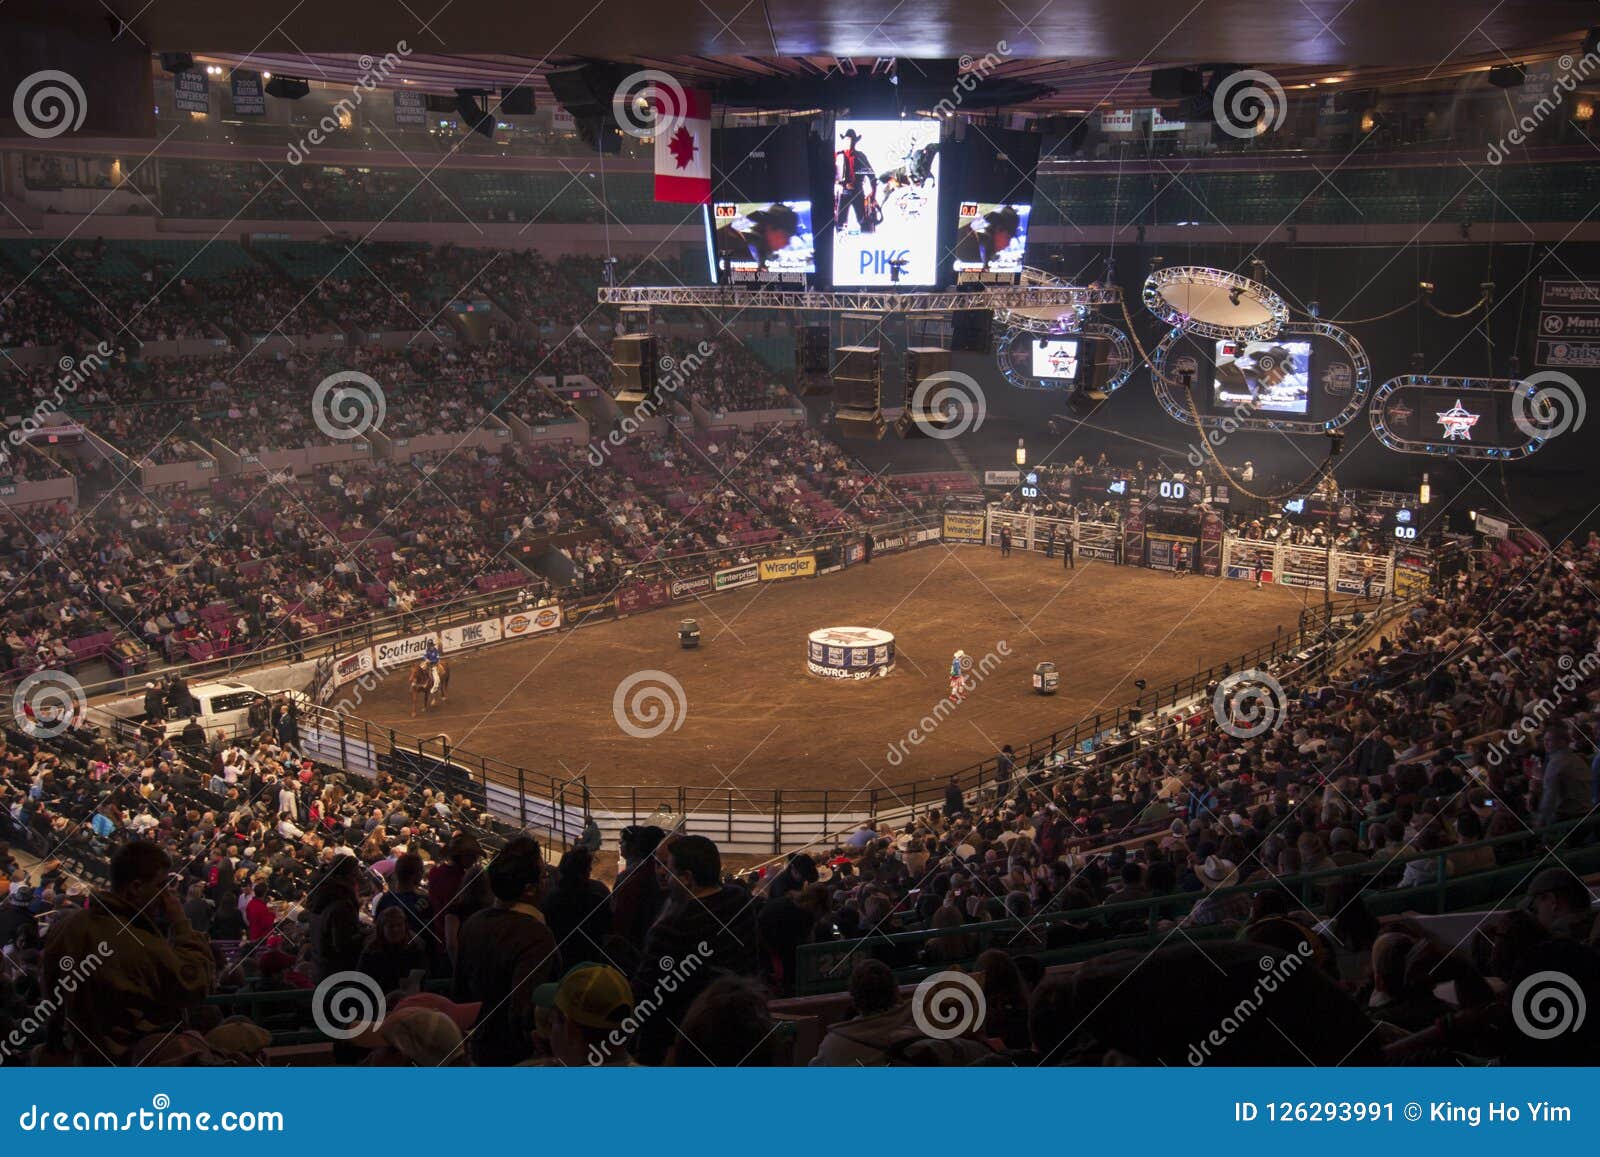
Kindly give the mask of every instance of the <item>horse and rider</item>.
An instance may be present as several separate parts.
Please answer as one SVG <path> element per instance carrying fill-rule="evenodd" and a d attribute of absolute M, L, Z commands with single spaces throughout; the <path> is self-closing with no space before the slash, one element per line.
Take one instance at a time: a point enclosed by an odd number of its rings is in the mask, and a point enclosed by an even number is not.
<path fill-rule="evenodd" d="M 423 711 L 431 710 L 435 703 L 446 702 L 449 679 L 449 668 L 441 656 L 436 639 L 429 639 L 422 658 L 412 670 L 409 681 L 412 717 L 417 714 L 419 702 Z"/>

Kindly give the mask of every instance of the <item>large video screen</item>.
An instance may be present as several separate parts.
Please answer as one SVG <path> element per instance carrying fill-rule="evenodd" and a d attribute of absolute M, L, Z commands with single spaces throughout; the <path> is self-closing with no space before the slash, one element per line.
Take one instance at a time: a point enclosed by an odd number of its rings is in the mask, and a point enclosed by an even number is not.
<path fill-rule="evenodd" d="M 714 247 L 717 269 L 725 263 L 730 273 L 815 273 L 815 257 L 811 201 L 794 200 L 773 202 L 719 202 L 713 205 Z"/>
<path fill-rule="evenodd" d="M 930 286 L 936 282 L 940 122 L 921 120 L 868 120 L 842 119 L 837 122 L 834 156 L 833 280 L 845 286 Z"/>
<path fill-rule="evenodd" d="M 1311 342 L 1307 341 L 1242 341 L 1221 338 L 1216 344 L 1213 401 L 1217 408 L 1243 408 L 1268 413 L 1307 414 L 1308 408 Z"/>
<path fill-rule="evenodd" d="M 953 266 L 957 272 L 978 271 L 1005 273 L 1020 273 L 1024 263 L 1030 205 L 1024 204 L 967 201 L 961 202 Z"/>
<path fill-rule="evenodd" d="M 1078 377 L 1079 365 L 1079 343 L 1074 340 L 1039 338 L 1033 343 L 1032 374 L 1036 378 L 1058 380 L 1074 380 Z"/>

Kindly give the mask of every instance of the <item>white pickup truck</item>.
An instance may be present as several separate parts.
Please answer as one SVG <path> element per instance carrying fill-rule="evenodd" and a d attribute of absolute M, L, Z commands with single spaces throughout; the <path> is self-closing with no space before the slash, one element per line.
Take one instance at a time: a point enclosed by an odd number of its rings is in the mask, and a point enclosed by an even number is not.
<path fill-rule="evenodd" d="M 209 742 L 219 730 L 230 737 L 250 731 L 250 710 L 258 704 L 264 718 L 268 696 L 245 683 L 233 681 L 190 684 L 189 692 L 198 705 L 198 711 L 171 715 L 164 721 L 165 736 L 176 737 L 187 727 L 191 714 L 196 714 Z M 142 696 L 106 705 L 102 710 L 113 727 L 125 731 L 141 727 L 147 721 Z M 91 709 L 90 718 L 94 721 L 95 709 Z"/>

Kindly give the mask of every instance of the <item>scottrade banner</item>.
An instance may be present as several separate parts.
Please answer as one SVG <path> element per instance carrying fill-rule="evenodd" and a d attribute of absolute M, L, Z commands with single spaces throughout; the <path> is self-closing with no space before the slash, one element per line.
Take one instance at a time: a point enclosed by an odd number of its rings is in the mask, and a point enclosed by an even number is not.
<path fill-rule="evenodd" d="M 985 524 L 984 514 L 946 512 L 943 519 L 943 538 L 948 541 L 975 543 L 984 542 Z"/>
<path fill-rule="evenodd" d="M 462 626 L 447 628 L 441 631 L 441 649 L 445 652 L 454 652 L 500 641 L 502 637 L 501 619 L 497 618 L 487 620 Z"/>
<path fill-rule="evenodd" d="M 335 662 L 332 673 L 333 682 L 337 686 L 342 686 L 373 671 L 373 657 L 371 648 L 365 648 L 352 654 L 342 656 Z"/>
<path fill-rule="evenodd" d="M 552 631 L 560 627 L 563 621 L 562 610 L 559 605 L 552 605 L 531 610 L 515 612 L 504 616 L 502 620 L 502 634 L 505 639 L 516 638 Z"/>
<path fill-rule="evenodd" d="M 378 643 L 372 649 L 374 665 L 381 671 L 387 671 L 423 659 L 429 641 L 436 641 L 436 636 L 430 632 L 409 637 Z"/>
<path fill-rule="evenodd" d="M 803 556 L 765 560 L 759 563 L 759 580 L 769 581 L 789 578 L 814 576 L 817 572 L 817 562 L 815 554 Z"/>
<path fill-rule="evenodd" d="M 760 580 L 760 570 L 758 564 L 752 563 L 718 571 L 711 577 L 714 591 L 722 591 L 754 584 Z"/>

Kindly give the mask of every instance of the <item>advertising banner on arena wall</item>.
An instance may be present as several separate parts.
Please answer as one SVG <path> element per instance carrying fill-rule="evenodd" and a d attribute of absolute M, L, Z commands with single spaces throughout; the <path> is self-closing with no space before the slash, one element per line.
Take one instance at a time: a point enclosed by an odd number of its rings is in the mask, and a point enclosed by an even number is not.
<path fill-rule="evenodd" d="M 759 581 L 771 581 L 790 578 L 814 576 L 817 572 L 817 560 L 815 554 L 802 556 L 763 560 L 758 565 Z"/>
<path fill-rule="evenodd" d="M 1200 540 L 1200 572 L 1211 577 L 1220 576 L 1222 568 L 1222 546 L 1225 528 L 1222 517 L 1214 512 L 1208 512 L 1202 517 Z"/>
<path fill-rule="evenodd" d="M 499 641 L 502 637 L 502 627 L 500 617 L 461 626 L 446 628 L 440 632 L 442 650 L 447 653 L 463 650 Z"/>
<path fill-rule="evenodd" d="M 690 598 L 710 592 L 712 588 L 712 578 L 709 574 L 686 578 L 672 579 L 669 585 L 669 592 L 672 599 Z"/>
<path fill-rule="evenodd" d="M 981 514 L 948 512 L 943 515 L 943 537 L 948 541 L 972 543 L 980 543 L 984 542 L 985 524 L 985 516 Z"/>
<path fill-rule="evenodd" d="M 423 658 L 428 643 L 437 639 L 431 632 L 408 637 L 375 644 L 372 650 L 374 666 L 381 671 L 388 671 Z"/>
<path fill-rule="evenodd" d="M 902 533 L 884 535 L 875 539 L 874 552 L 881 554 L 893 553 L 903 550 L 907 547 L 907 535 Z"/>
<path fill-rule="evenodd" d="M 754 584 L 760 580 L 759 564 L 751 563 L 718 571 L 712 575 L 713 590 L 722 591 Z"/>
<path fill-rule="evenodd" d="M 371 648 L 364 648 L 357 652 L 339 657 L 333 666 L 333 683 L 337 686 L 342 686 L 373 671 L 373 654 Z"/>
<path fill-rule="evenodd" d="M 843 557 L 845 565 L 854 565 L 862 563 L 865 558 L 865 547 L 863 543 L 856 542 L 845 545 Z"/>
<path fill-rule="evenodd" d="M 564 609 L 565 619 L 570 626 L 577 627 L 589 622 L 616 617 L 617 611 L 617 598 L 610 594 L 603 596 L 591 596 L 568 603 Z"/>
<path fill-rule="evenodd" d="M 516 638 L 543 633 L 559 628 L 563 622 L 562 608 L 558 605 L 552 605 L 525 611 L 517 611 L 502 617 L 502 634 L 505 639 Z"/>
<path fill-rule="evenodd" d="M 619 615 L 628 615 L 666 605 L 671 599 L 666 581 L 633 583 L 620 589 L 617 593 L 617 610 Z"/>
<path fill-rule="evenodd" d="M 921 544 L 941 540 L 941 530 L 935 527 L 916 530 L 912 535 L 911 540 L 914 544 Z"/>

